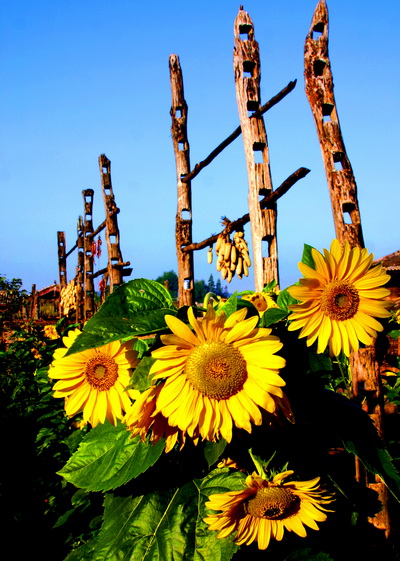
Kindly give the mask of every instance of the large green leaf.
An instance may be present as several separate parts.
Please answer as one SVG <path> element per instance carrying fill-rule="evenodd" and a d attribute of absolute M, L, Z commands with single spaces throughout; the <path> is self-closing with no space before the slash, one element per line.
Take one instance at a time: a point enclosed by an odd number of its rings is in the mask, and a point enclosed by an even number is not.
<path fill-rule="evenodd" d="M 103 425 L 99 425 L 90 431 L 83 439 L 78 449 L 70 458 L 66 464 L 58 473 L 68 481 L 78 487 L 90 491 L 108 491 L 123 485 L 145 471 L 155 463 L 162 453 L 165 445 L 161 439 L 155 446 L 147 442 L 142 442 L 138 437 L 132 438 L 125 425 L 120 423 L 115 427 L 108 423 Z"/>
<path fill-rule="evenodd" d="M 103 525 L 92 549 L 94 553 L 89 561 L 229 561 L 237 548 L 230 538 L 222 539 L 216 538 L 216 532 L 209 530 L 203 519 L 209 513 L 204 504 L 211 494 L 243 489 L 245 476 L 240 472 L 231 473 L 227 468 L 212 472 L 202 480 L 194 480 L 177 489 L 158 491 L 139 497 L 121 497 L 110 494 L 106 497 Z"/>
<path fill-rule="evenodd" d="M 378 434 L 374 425 L 368 414 L 349 400 L 334 392 L 325 389 L 321 399 L 321 406 L 332 430 L 340 437 L 347 451 L 359 457 L 367 470 L 380 476 L 388 488 L 400 503 L 400 476 L 394 465 L 388 452 Z"/>
<path fill-rule="evenodd" d="M 90 348 L 101 346 L 113 341 L 151 333 L 166 329 L 164 315 L 169 314 L 176 315 L 177 311 L 169 293 L 159 282 L 143 279 L 135 279 L 117 288 L 107 299 L 96 314 L 91 317 L 85 325 L 82 333 L 72 345 L 67 354 L 72 354 Z"/>

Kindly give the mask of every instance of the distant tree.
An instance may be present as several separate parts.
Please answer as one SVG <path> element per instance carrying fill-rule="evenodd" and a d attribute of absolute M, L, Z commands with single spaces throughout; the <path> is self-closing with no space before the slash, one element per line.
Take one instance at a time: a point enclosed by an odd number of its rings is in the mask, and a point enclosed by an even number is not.
<path fill-rule="evenodd" d="M 172 270 L 171 271 L 165 272 L 162 275 L 155 279 L 156 281 L 165 286 L 167 280 L 167 287 L 170 293 L 173 298 L 177 298 L 178 292 L 178 277 L 176 273 Z"/>
<path fill-rule="evenodd" d="M 6 276 L 0 275 L 0 329 L 3 329 L 5 323 L 13 319 L 21 309 L 24 298 L 27 296 L 27 292 L 21 289 L 23 283 L 21 279 L 17 278 L 13 278 L 9 281 Z"/>
<path fill-rule="evenodd" d="M 205 282 L 204 280 L 196 280 L 194 284 L 195 301 L 199 303 L 203 302 L 205 296 L 209 291 L 208 286 Z"/>
<path fill-rule="evenodd" d="M 213 275 L 211 274 L 208 280 L 208 285 L 207 283 L 208 288 L 208 292 L 216 293 L 216 288 L 214 280 Z"/>
<path fill-rule="evenodd" d="M 215 286 L 215 294 L 219 296 L 222 296 L 223 290 L 221 281 L 218 277 L 218 279 Z"/>

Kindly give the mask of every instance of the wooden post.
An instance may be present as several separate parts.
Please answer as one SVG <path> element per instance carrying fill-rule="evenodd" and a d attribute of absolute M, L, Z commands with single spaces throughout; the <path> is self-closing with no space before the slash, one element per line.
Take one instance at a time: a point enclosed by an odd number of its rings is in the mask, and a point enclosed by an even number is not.
<path fill-rule="evenodd" d="M 320 144 L 330 195 L 337 239 L 343 245 L 347 240 L 351 246 L 364 247 L 364 243 L 357 197 L 357 188 L 351 164 L 347 156 L 342 136 L 334 95 L 333 81 L 328 51 L 328 12 L 325 0 L 320 0 L 316 7 L 309 32 L 305 42 L 305 81 L 306 93 L 313 113 Z M 383 405 L 379 363 L 376 358 L 376 350 L 374 345 L 351 354 L 350 358 L 353 398 L 358 401 L 369 414 L 375 425 L 379 434 L 383 436 Z M 356 458 L 356 479 L 378 492 L 383 508 L 371 521 L 375 527 L 385 530 L 388 537 L 390 530 L 389 517 L 387 507 L 388 496 L 386 488 L 377 475 L 373 484 L 368 482 L 367 475 L 358 458 Z M 347 214 L 349 219 L 345 220 Z"/>
<path fill-rule="evenodd" d="M 84 226 L 82 217 L 79 217 L 78 223 L 77 240 L 77 248 L 78 252 L 77 256 L 76 279 L 76 322 L 80 323 L 84 321 L 84 251 L 84 243 L 83 230 Z"/>
<path fill-rule="evenodd" d="M 32 284 L 31 295 L 30 317 L 31 320 L 37 320 L 38 318 L 38 301 L 37 297 L 36 284 Z"/>
<path fill-rule="evenodd" d="M 343 244 L 347 239 L 352 247 L 357 246 L 364 247 L 360 215 L 357 197 L 357 188 L 351 164 L 348 158 L 342 136 L 335 100 L 332 74 L 328 51 L 328 12 L 325 0 L 320 0 L 315 10 L 310 29 L 305 42 L 305 89 L 313 114 L 318 134 L 330 195 L 337 239 Z"/>
<path fill-rule="evenodd" d="M 255 291 L 261 291 L 265 284 L 274 279 L 279 283 L 276 226 L 277 214 L 276 203 L 272 203 L 268 208 L 261 210 L 258 197 L 264 196 L 272 192 L 272 183 L 270 169 L 268 144 L 264 121 L 262 114 L 256 118 L 250 118 L 250 113 L 259 110 L 261 105 L 260 96 L 260 60 L 258 44 L 254 39 L 254 25 L 249 15 L 241 6 L 234 24 L 234 66 L 236 89 L 236 95 L 245 151 L 249 187 L 248 194 L 248 202 L 250 218 L 252 239 Z M 268 241 L 268 257 L 263 258 L 262 249 L 262 241 Z"/>
<path fill-rule="evenodd" d="M 129 262 L 123 262 L 120 246 L 120 237 L 117 218 L 119 211 L 116 205 L 111 182 L 111 161 L 103 154 L 98 158 L 101 178 L 103 197 L 106 215 L 106 225 L 105 236 L 108 254 L 108 277 L 110 284 L 110 294 L 117 287 L 123 283 L 123 276 L 129 276 L 133 270 L 124 268 L 129 265 Z"/>
<path fill-rule="evenodd" d="M 84 202 L 84 214 L 83 231 L 84 253 L 83 289 L 83 296 L 84 318 L 86 322 L 94 313 L 94 297 L 93 268 L 93 264 L 94 258 L 92 252 L 92 245 L 93 223 L 92 217 L 93 207 L 93 199 L 94 191 L 91 189 L 87 189 L 82 191 Z"/>
<path fill-rule="evenodd" d="M 171 114 L 172 124 L 171 128 L 177 175 L 177 203 L 176 226 L 176 249 L 178 265 L 178 298 L 179 306 L 194 304 L 194 266 L 193 251 L 187 252 L 181 251 L 184 246 L 192 243 L 192 218 L 191 181 L 183 182 L 182 178 L 190 172 L 189 144 L 187 134 L 187 116 L 188 108 L 184 96 L 183 78 L 178 55 L 172 54 L 169 58 L 170 79 L 172 94 Z"/>
<path fill-rule="evenodd" d="M 66 255 L 65 232 L 61 231 L 57 231 L 58 254 L 59 276 L 60 290 L 67 285 Z"/>

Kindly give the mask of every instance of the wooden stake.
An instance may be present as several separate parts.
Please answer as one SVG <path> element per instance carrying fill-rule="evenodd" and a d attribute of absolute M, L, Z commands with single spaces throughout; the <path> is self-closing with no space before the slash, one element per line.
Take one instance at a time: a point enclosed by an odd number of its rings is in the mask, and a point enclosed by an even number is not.
<path fill-rule="evenodd" d="M 65 232 L 61 231 L 57 231 L 58 254 L 59 276 L 60 290 L 67 285 L 67 281 L 66 258 L 66 251 Z"/>
<path fill-rule="evenodd" d="M 190 172 L 190 151 L 187 133 L 187 116 L 188 108 L 184 96 L 183 78 L 178 55 L 172 54 L 169 58 L 170 79 L 172 95 L 172 101 L 170 113 L 172 121 L 171 129 L 176 166 L 177 180 L 177 203 L 176 226 L 176 249 L 178 265 L 178 306 L 193 305 L 194 301 L 194 263 L 192 251 L 186 252 L 182 251 L 183 247 L 192 243 L 192 214 L 191 185 L 190 181 L 183 182 L 183 178 Z"/>
<path fill-rule="evenodd" d="M 252 238 L 255 290 L 262 291 L 263 286 L 274 279 L 279 283 L 276 226 L 277 213 L 275 202 L 262 211 L 258 197 L 272 192 L 272 181 L 270 172 L 268 142 L 263 117 L 251 118 L 249 112 L 260 109 L 260 61 L 258 44 L 254 39 L 254 26 L 249 14 L 241 7 L 234 23 L 234 65 L 237 101 L 246 159 L 249 186 L 248 199 Z M 262 257 L 262 241 L 268 241 L 268 257 Z M 261 162 L 256 162 L 257 157 Z"/>
<path fill-rule="evenodd" d="M 103 197 L 106 215 L 106 228 L 105 235 L 108 253 L 108 276 L 110 284 L 110 294 L 117 287 L 123 283 L 123 276 L 130 276 L 132 269 L 125 269 L 131 262 L 123 262 L 120 246 L 120 238 L 117 217 L 119 210 L 116 205 L 111 182 L 111 161 L 103 154 L 98 158 L 101 178 Z"/>
<path fill-rule="evenodd" d="M 305 42 L 305 78 L 306 92 L 313 114 L 319 139 L 331 200 L 336 236 L 341 245 L 348 241 L 351 246 L 364 247 L 364 243 L 357 194 L 357 188 L 352 168 L 346 152 L 339 121 L 334 95 L 333 81 L 328 51 L 328 12 L 325 0 L 320 0 L 316 7 L 309 32 Z M 376 358 L 375 345 L 351 354 L 350 359 L 352 378 L 353 396 L 370 415 L 380 435 L 383 436 L 383 404 L 379 364 Z M 360 483 L 364 483 L 378 492 L 383 508 L 379 514 L 370 520 L 378 529 L 385 529 L 387 537 L 390 532 L 389 517 L 387 507 L 388 493 L 382 481 L 376 475 L 374 483 L 368 483 L 366 471 L 356 457 L 356 478 Z M 344 219 L 348 213 L 349 221 Z"/>
<path fill-rule="evenodd" d="M 93 222 L 92 216 L 93 208 L 93 199 L 94 191 L 91 189 L 82 190 L 82 194 L 84 199 L 84 218 L 83 229 L 84 251 L 84 261 L 83 284 L 84 289 L 83 293 L 84 309 L 84 316 L 86 322 L 94 313 L 94 294 L 93 271 L 93 267 L 94 257 L 92 253 L 92 244 Z"/>
<path fill-rule="evenodd" d="M 85 261 L 84 256 L 84 239 L 83 230 L 84 226 L 82 217 L 79 217 L 78 223 L 77 240 L 77 246 L 78 252 L 77 256 L 76 279 L 76 323 L 84 323 L 84 265 Z"/>

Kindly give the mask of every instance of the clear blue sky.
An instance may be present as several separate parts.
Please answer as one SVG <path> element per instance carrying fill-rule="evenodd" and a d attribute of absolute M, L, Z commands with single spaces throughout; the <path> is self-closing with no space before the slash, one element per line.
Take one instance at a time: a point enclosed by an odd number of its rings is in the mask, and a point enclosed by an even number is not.
<path fill-rule="evenodd" d="M 229 0 L 209 2 L 72 0 L 3 0 L 0 28 L 1 187 L 0 274 L 22 278 L 28 291 L 34 282 L 40 289 L 58 279 L 56 232 L 64 230 L 68 249 L 75 243 L 77 217 L 83 213 L 82 189 L 94 188 L 94 226 L 102 222 L 104 215 L 97 159 L 102 152 L 111 160 L 113 186 L 119 213 L 122 255 L 133 264 L 132 278 L 153 278 L 176 267 L 174 228 L 176 205 L 175 165 L 170 132 L 170 94 L 168 58 L 173 52 L 180 57 L 189 112 L 189 136 L 192 166 L 201 160 L 239 125 L 236 103 L 232 61 L 234 21 L 240 4 Z M 378 258 L 399 249 L 398 133 L 399 129 L 399 38 L 400 2 L 387 0 L 382 4 L 364 0 L 329 0 L 330 52 L 337 106 L 347 152 L 355 173 L 366 247 Z M 252 17 L 261 52 L 261 100 L 263 104 L 291 80 L 298 79 L 297 88 L 265 116 L 274 188 L 301 165 L 312 171 L 278 202 L 278 240 L 282 288 L 296 281 L 303 243 L 327 248 L 334 234 L 329 195 L 313 118 L 304 92 L 303 48 L 317 0 L 250 0 L 243 5 Z M 192 182 L 193 200 L 194 242 L 220 230 L 220 219 L 224 214 L 232 220 L 247 212 L 247 177 L 241 136 Z M 210 274 L 219 278 L 214 266 L 207 265 L 206 250 L 195 255 L 195 277 L 207 280 Z M 231 282 L 230 290 L 252 288 L 252 280 Z M 75 275 L 76 253 L 68 259 L 69 279 Z"/>

